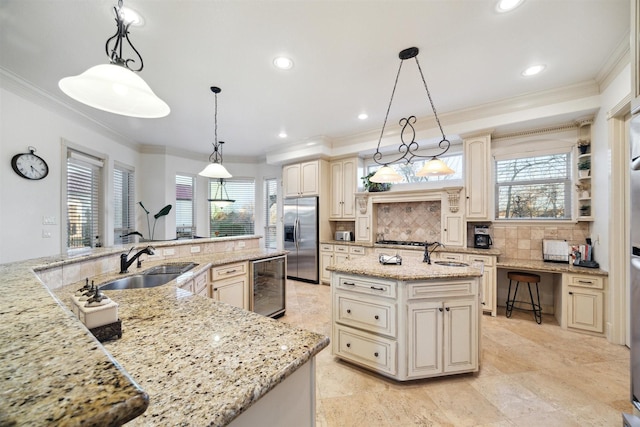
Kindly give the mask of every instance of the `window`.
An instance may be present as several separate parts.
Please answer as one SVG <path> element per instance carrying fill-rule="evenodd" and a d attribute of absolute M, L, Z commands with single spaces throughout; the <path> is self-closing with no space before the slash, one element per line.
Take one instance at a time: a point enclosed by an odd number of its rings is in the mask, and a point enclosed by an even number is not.
<path fill-rule="evenodd" d="M 264 190 L 265 198 L 265 248 L 272 249 L 277 249 L 277 217 L 278 213 L 277 192 L 277 179 L 267 179 L 265 182 L 265 192 Z"/>
<path fill-rule="evenodd" d="M 214 198 L 217 191 L 220 192 L 219 187 L 223 184 L 230 199 L 236 200 L 232 203 L 223 207 L 210 202 L 210 237 L 219 237 L 245 235 L 254 235 L 255 179 L 238 179 L 234 178 L 226 180 L 210 180 L 209 185 L 209 198 Z"/>
<path fill-rule="evenodd" d="M 541 155 L 533 157 L 499 160 L 495 161 L 496 191 L 496 219 L 571 219 L 571 157 L 569 152 L 549 155 Z"/>
<path fill-rule="evenodd" d="M 101 180 L 103 161 L 98 158 L 86 155 L 77 151 L 69 149 L 67 156 L 67 241 L 67 249 L 75 249 L 100 246 L 100 232 L 102 228 L 100 213 L 101 209 L 102 189 Z"/>
<path fill-rule="evenodd" d="M 389 165 L 391 167 L 403 177 L 403 181 L 397 184 L 416 183 L 429 182 L 458 179 L 462 179 L 463 159 L 462 154 L 451 154 L 453 155 L 437 157 L 455 171 L 455 173 L 450 175 L 420 177 L 415 175 L 429 159 L 419 160 L 415 160 L 410 164 L 406 164 L 404 161 L 400 163 Z M 367 174 L 378 170 L 381 166 L 375 163 L 373 163 L 367 166 Z"/>
<path fill-rule="evenodd" d="M 126 244 L 134 242 L 134 235 L 127 235 L 135 230 L 135 204 L 134 200 L 135 194 L 135 186 L 134 172 L 121 166 L 116 165 L 114 168 L 114 244 Z"/>
<path fill-rule="evenodd" d="M 193 238 L 195 234 L 194 207 L 194 192 L 195 180 L 193 176 L 181 175 L 176 175 L 176 211 L 176 235 L 178 239 L 183 238 Z"/>

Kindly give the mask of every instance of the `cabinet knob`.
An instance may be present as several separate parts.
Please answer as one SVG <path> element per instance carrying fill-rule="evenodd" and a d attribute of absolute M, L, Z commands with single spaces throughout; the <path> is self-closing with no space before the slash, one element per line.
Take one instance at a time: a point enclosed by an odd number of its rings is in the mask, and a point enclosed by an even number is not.
<path fill-rule="evenodd" d="M 349 348 L 352 346 L 350 345 L 352 344 L 348 343 L 345 345 Z"/>
<path fill-rule="evenodd" d="M 573 295 L 573 292 L 570 292 L 567 294 L 572 295 Z"/>
<path fill-rule="evenodd" d="M 446 311 L 450 311 L 450 307 L 446 307 Z"/>
<path fill-rule="evenodd" d="M 345 311 L 349 314 L 352 312 L 350 311 L 352 310 L 348 309 Z"/>
<path fill-rule="evenodd" d="M 217 288 L 213 288 L 213 291 L 217 291 L 219 289 Z"/>
<path fill-rule="evenodd" d="M 441 306 L 439 309 L 440 312 L 443 312 L 443 308 Z"/>
<path fill-rule="evenodd" d="M 380 316 L 376 315 L 373 317 L 377 320 L 380 318 L 378 317 Z"/>
<path fill-rule="evenodd" d="M 377 353 L 376 351 L 374 354 L 375 357 L 378 357 L 379 355 L 378 351 Z"/>

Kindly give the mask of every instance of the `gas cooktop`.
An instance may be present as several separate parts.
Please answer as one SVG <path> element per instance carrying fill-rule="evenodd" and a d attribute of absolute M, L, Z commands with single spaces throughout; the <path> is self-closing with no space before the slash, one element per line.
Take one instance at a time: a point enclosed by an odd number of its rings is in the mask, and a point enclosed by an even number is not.
<path fill-rule="evenodd" d="M 426 242 L 418 241 L 407 241 L 387 240 L 381 240 L 376 242 L 376 243 L 381 244 L 398 245 L 407 246 L 420 246 L 422 247 L 426 246 Z"/>

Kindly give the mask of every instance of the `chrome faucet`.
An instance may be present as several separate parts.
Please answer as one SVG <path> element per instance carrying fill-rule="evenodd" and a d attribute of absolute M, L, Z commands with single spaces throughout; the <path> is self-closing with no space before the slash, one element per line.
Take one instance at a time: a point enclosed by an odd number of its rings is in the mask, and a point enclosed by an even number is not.
<path fill-rule="evenodd" d="M 127 259 L 129 254 L 133 251 L 134 247 L 133 247 L 126 253 L 122 253 L 120 256 L 120 273 L 127 273 L 128 267 L 137 259 L 143 254 L 154 255 L 154 248 L 151 246 L 147 246 L 135 254 L 131 259 Z"/>
<path fill-rule="evenodd" d="M 436 241 L 434 242 L 425 242 L 425 250 L 423 258 L 423 262 L 428 263 L 426 264 L 431 264 L 431 255 L 436 248 L 445 246 L 441 243 Z M 432 247 L 431 251 L 430 252 L 429 248 Z"/>

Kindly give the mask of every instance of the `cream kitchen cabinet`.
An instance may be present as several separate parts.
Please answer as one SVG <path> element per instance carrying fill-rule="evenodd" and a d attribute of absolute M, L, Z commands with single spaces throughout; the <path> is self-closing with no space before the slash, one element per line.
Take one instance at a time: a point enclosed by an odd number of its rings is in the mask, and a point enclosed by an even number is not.
<path fill-rule="evenodd" d="M 492 193 L 493 185 L 491 181 L 491 142 L 490 135 L 468 138 L 463 141 L 465 166 L 464 171 L 465 192 L 466 194 L 465 212 L 467 220 L 492 220 L 493 215 L 490 208 L 493 205 L 492 200 Z"/>
<path fill-rule="evenodd" d="M 318 196 L 320 192 L 320 169 L 321 171 L 320 159 L 312 161 L 289 165 L 283 167 L 283 177 L 284 197 Z"/>
<path fill-rule="evenodd" d="M 331 273 L 325 267 L 343 262 L 347 262 L 352 259 L 366 255 L 366 248 L 361 246 L 342 245 L 338 244 L 334 245 L 330 244 L 321 244 L 320 249 L 320 264 L 321 272 L 320 274 L 322 283 L 331 283 Z"/>
<path fill-rule="evenodd" d="M 481 280 L 481 309 L 485 312 L 490 312 L 493 317 L 496 317 L 497 313 L 497 268 L 496 264 L 497 260 L 496 256 L 472 254 L 466 254 L 464 260 L 471 265 L 479 262 L 483 262 L 483 276 Z"/>
<path fill-rule="evenodd" d="M 356 216 L 355 231 L 355 242 L 372 242 L 371 216 L 364 214 L 365 215 L 359 214 Z"/>
<path fill-rule="evenodd" d="M 320 244 L 320 281 L 323 283 L 330 283 L 331 279 L 331 272 L 326 267 L 333 265 L 333 252 L 334 252 L 332 244 Z"/>
<path fill-rule="evenodd" d="M 565 290 L 564 301 L 566 316 L 566 327 L 592 332 L 599 333 L 604 333 L 604 291 L 606 279 L 603 277 L 568 273 L 570 274 L 563 274 L 563 285 Z"/>
<path fill-rule="evenodd" d="M 194 294 L 209 297 L 208 277 L 207 270 L 206 270 L 187 280 L 183 283 L 178 285 L 182 289 L 184 289 Z"/>
<path fill-rule="evenodd" d="M 444 214 L 442 216 L 442 228 L 441 232 L 442 238 L 442 243 L 446 246 L 457 246 L 462 247 L 465 243 L 465 224 L 462 215 Z"/>
<path fill-rule="evenodd" d="M 358 184 L 358 173 L 362 171 L 362 160 L 355 158 L 333 161 L 330 163 L 331 189 L 329 220 L 355 220 L 356 215 L 355 196 Z"/>
<path fill-rule="evenodd" d="M 211 276 L 210 280 L 211 284 L 211 297 L 217 301 L 223 302 L 249 311 L 249 293 L 248 262 L 240 262 L 211 268 L 210 272 Z"/>

